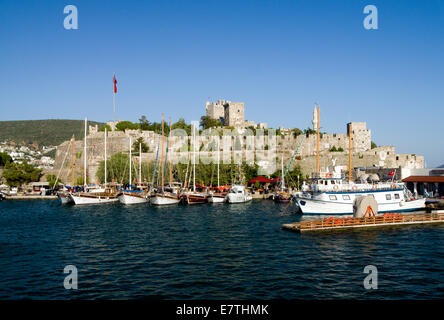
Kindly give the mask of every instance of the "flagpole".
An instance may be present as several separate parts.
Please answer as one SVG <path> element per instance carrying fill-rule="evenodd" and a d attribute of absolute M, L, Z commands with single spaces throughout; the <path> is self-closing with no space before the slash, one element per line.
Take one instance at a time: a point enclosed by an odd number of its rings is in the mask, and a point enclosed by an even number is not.
<path fill-rule="evenodd" d="M 114 72 L 113 81 L 113 120 L 115 125 L 116 118 L 115 113 L 116 115 L 116 107 L 115 98 L 117 90 L 117 86 L 116 88 L 117 83 L 115 75 L 115 73 Z"/>

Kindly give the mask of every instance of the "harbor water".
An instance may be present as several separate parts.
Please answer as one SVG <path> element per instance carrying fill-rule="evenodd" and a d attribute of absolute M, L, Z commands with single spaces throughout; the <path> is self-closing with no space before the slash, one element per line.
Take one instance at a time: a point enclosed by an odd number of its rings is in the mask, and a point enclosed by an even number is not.
<path fill-rule="evenodd" d="M 418 225 L 350 231 L 298 234 L 282 230 L 282 224 L 295 222 L 306 218 L 298 215 L 285 213 L 296 208 L 266 200 L 255 200 L 246 204 L 215 204 L 188 206 L 154 207 L 147 205 L 124 206 L 120 204 L 85 206 L 60 205 L 55 200 L 35 200 L 31 201 L 0 201 L 0 299 L 250 299 L 444 299 L 444 225 Z M 78 269 L 78 290 L 64 289 L 64 268 L 72 264 Z M 378 271 L 378 289 L 364 289 L 363 281 L 367 275 L 363 271 L 366 265 L 375 265 Z"/>

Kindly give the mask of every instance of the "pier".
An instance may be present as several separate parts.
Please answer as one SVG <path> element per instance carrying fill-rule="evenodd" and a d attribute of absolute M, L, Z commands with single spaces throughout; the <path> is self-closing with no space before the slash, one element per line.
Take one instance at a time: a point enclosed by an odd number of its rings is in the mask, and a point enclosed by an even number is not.
<path fill-rule="evenodd" d="M 401 214 L 394 214 L 392 213 L 369 217 L 356 218 L 352 217 L 329 217 L 321 219 L 299 222 L 300 223 L 285 224 L 281 227 L 285 230 L 297 232 L 322 231 L 329 230 L 364 228 L 370 228 L 387 226 L 421 224 L 444 223 L 444 210 L 429 213 Z"/>
<path fill-rule="evenodd" d="M 6 200 L 52 200 L 57 199 L 57 196 L 55 195 L 15 195 L 11 196 L 7 195 L 5 197 Z"/>

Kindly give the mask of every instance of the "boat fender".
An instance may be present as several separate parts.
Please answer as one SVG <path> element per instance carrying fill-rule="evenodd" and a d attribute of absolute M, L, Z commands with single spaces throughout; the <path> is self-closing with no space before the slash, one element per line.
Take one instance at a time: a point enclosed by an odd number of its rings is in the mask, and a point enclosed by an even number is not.
<path fill-rule="evenodd" d="M 353 191 L 357 191 L 357 187 L 355 184 L 352 188 Z"/>

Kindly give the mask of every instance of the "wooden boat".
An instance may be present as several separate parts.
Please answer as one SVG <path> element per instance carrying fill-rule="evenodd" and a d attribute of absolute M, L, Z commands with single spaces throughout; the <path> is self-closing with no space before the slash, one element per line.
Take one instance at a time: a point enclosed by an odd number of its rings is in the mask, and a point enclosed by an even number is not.
<path fill-rule="evenodd" d="M 208 194 L 204 193 L 192 192 L 186 192 L 181 195 L 181 199 L 182 203 L 187 204 L 203 204 L 208 202 Z"/>
<path fill-rule="evenodd" d="M 181 201 L 179 197 L 176 193 L 172 193 L 164 191 L 164 192 L 159 193 L 155 193 L 151 196 L 150 201 L 151 204 L 156 205 L 170 205 L 177 204 Z"/>
<path fill-rule="evenodd" d="M 73 200 L 70 195 L 71 195 L 70 193 L 66 192 L 57 192 L 57 196 L 61 204 L 64 204 L 73 203 Z"/>
<path fill-rule="evenodd" d="M 285 192 L 279 191 L 274 194 L 274 201 L 279 202 L 286 203 L 290 202 L 292 198 L 291 194 Z"/>
<path fill-rule="evenodd" d="M 76 205 L 89 204 L 97 204 L 110 203 L 119 201 L 119 199 L 120 193 L 113 191 L 108 190 L 104 192 L 95 192 L 93 193 L 83 192 L 75 194 L 71 194 L 70 196 Z"/>
<path fill-rule="evenodd" d="M 149 199 L 147 195 L 148 194 L 143 191 L 124 191 L 119 197 L 119 201 L 123 204 L 133 204 L 148 203 Z"/>
<path fill-rule="evenodd" d="M 208 202 L 211 203 L 222 203 L 226 201 L 226 198 L 227 192 L 217 192 L 215 193 L 211 193 L 208 197 Z"/>

